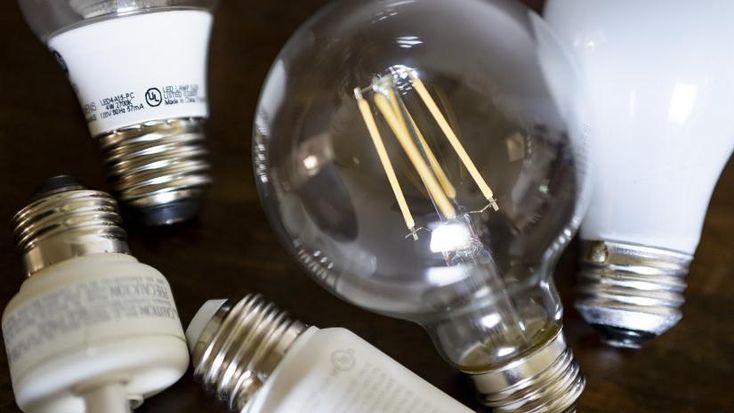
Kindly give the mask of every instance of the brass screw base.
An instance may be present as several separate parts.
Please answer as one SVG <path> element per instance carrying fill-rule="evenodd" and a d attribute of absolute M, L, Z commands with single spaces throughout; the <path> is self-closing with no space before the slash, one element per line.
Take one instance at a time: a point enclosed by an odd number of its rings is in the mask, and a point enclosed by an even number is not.
<path fill-rule="evenodd" d="M 215 394 L 219 400 L 225 401 L 230 409 L 237 412 L 241 412 L 281 361 L 292 344 L 307 327 L 300 322 L 290 319 L 288 314 L 265 300 L 262 296 L 252 294 L 237 302 L 227 301 L 207 324 L 201 334 L 192 347 L 192 357 L 195 378 L 202 383 L 208 391 Z"/>
<path fill-rule="evenodd" d="M 685 277 L 692 259 L 691 255 L 663 249 L 611 241 L 585 241 L 582 245 L 583 251 L 581 260 L 582 268 L 579 274 L 578 294 L 575 305 L 585 320 L 597 328 L 607 343 L 616 347 L 639 348 L 647 341 L 666 331 L 677 323 L 682 317 L 680 308 L 684 302 L 683 293 L 686 287 Z"/>
<path fill-rule="evenodd" d="M 581 373 L 570 349 L 566 343 L 560 328 L 557 334 L 536 350 L 523 358 L 511 361 L 506 365 L 481 374 L 471 375 L 484 404 L 491 407 L 495 413 L 563 413 L 575 411 L 575 405 L 585 386 L 585 379 Z"/>
<path fill-rule="evenodd" d="M 140 213 L 144 222 L 150 225 L 166 225 L 190 219 L 198 210 L 200 199 L 211 180 L 208 173 L 210 167 L 206 159 L 207 152 L 203 145 L 205 137 L 203 128 L 204 120 L 199 118 L 184 118 L 149 122 L 124 128 L 99 137 L 99 143 L 105 159 L 109 178 L 120 201 L 127 206 Z"/>

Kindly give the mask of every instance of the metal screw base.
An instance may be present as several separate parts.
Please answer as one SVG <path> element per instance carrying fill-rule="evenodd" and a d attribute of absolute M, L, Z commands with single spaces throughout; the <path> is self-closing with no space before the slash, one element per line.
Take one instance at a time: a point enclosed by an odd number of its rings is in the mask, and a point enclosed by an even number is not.
<path fill-rule="evenodd" d="M 525 357 L 513 361 L 502 367 L 491 370 L 485 373 L 471 376 L 484 403 L 493 408 L 494 413 L 563 413 L 575 411 L 575 405 L 585 386 L 585 379 L 581 373 L 579 367 L 566 343 L 561 329 L 558 333 L 536 350 Z"/>
<path fill-rule="evenodd" d="M 199 118 L 185 118 L 149 122 L 124 128 L 99 137 L 99 142 L 105 158 L 109 177 L 117 195 L 123 203 L 137 212 L 146 225 L 167 225 L 187 220 L 193 217 L 199 209 L 200 200 L 206 187 L 211 181 L 208 175 L 209 165 L 205 159 L 207 152 L 203 145 L 205 137 L 203 130 L 204 120 Z"/>
<path fill-rule="evenodd" d="M 13 219 L 17 245 L 22 250 L 26 271 L 29 276 L 48 266 L 79 256 L 101 253 L 129 253 L 128 246 L 115 200 L 105 192 L 88 190 L 70 176 L 57 176 L 48 180 L 39 187 L 33 195 L 31 203 L 16 214 Z"/>
<path fill-rule="evenodd" d="M 598 329 L 606 343 L 616 347 L 639 348 L 646 342 L 674 326 L 682 317 L 680 307 L 684 301 L 683 293 L 686 287 L 685 277 L 693 257 L 679 252 L 632 244 L 608 241 L 585 241 L 582 245 L 582 267 L 579 277 L 578 294 L 575 305 L 584 318 Z"/>
<path fill-rule="evenodd" d="M 215 394 L 219 400 L 225 401 L 231 410 L 240 412 L 273 372 L 295 340 L 307 327 L 300 322 L 290 319 L 287 313 L 282 311 L 259 295 L 250 294 L 238 302 L 228 301 L 218 311 L 206 326 L 197 341 L 192 347 L 192 356 L 195 378 L 202 383 L 207 390 Z"/>

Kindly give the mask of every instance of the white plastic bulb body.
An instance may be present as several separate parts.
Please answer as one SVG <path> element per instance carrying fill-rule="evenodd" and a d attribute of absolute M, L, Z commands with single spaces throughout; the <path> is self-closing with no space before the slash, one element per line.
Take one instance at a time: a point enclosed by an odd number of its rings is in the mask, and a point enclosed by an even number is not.
<path fill-rule="evenodd" d="M 85 189 L 66 176 L 51 179 L 32 202 L 15 216 L 14 221 L 19 246 L 23 252 L 28 278 L 7 305 L 2 316 L 2 329 L 15 399 L 21 410 L 26 413 L 128 413 L 147 398 L 171 386 L 187 371 L 189 358 L 185 338 L 170 287 L 165 277 L 152 267 L 142 264 L 129 254 L 114 199 L 102 192 Z"/>
<path fill-rule="evenodd" d="M 311 276 L 339 297 L 364 308 L 424 325 L 446 361 L 472 376 L 484 402 L 501 412 L 564 411 L 574 405 L 584 383 L 561 331 L 562 306 L 550 276 L 557 258 L 580 223 L 587 186 L 584 128 L 579 119 L 582 90 L 577 89 L 573 64 L 539 17 L 522 5 L 506 1 L 455 0 L 389 1 L 341 1 L 325 8 L 296 32 L 274 63 L 262 93 L 256 117 L 254 151 L 257 181 L 266 211 L 285 244 Z"/>
<path fill-rule="evenodd" d="M 208 46 L 215 0 L 19 0 L 22 11 L 30 26 L 56 57 L 75 90 L 91 134 L 98 142 L 104 157 L 107 174 L 114 187 L 116 196 L 145 223 L 151 225 L 166 225 L 190 219 L 198 210 L 201 197 L 210 180 L 206 158 L 204 122 L 209 117 L 206 78 Z"/>
<path fill-rule="evenodd" d="M 687 272 L 700 238 L 709 202 L 716 183 L 734 147 L 734 126 L 728 104 L 734 94 L 734 56 L 726 42 L 734 33 L 730 17 L 734 12 L 734 3 L 725 1 L 701 2 L 655 0 L 642 2 L 627 0 L 608 2 L 580 0 L 550 0 L 545 9 L 547 21 L 577 58 L 595 118 L 593 143 L 598 149 L 597 169 L 589 209 L 581 228 L 584 251 L 576 306 L 587 321 L 599 328 L 608 343 L 616 346 L 637 347 L 675 325 L 680 319 Z"/>

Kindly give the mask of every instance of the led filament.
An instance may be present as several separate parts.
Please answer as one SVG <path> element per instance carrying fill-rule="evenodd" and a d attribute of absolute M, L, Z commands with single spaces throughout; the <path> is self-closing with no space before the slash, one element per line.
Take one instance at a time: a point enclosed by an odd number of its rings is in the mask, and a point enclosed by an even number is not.
<path fill-rule="evenodd" d="M 363 93 L 372 92 L 372 100 L 378 112 L 384 119 L 426 188 L 429 197 L 442 217 L 448 221 L 457 217 L 456 204 L 457 192 L 417 124 L 401 98 L 401 92 L 406 93 L 410 88 L 415 91 L 437 125 L 488 202 L 481 212 L 490 209 L 499 210 L 493 191 L 480 173 L 455 132 L 415 70 L 403 66 L 391 69 L 390 75 L 377 77 L 369 87 L 363 89 L 355 88 L 354 93 L 362 117 L 367 128 L 402 214 L 410 236 L 418 240 L 416 225 L 394 169 L 369 102 Z"/>

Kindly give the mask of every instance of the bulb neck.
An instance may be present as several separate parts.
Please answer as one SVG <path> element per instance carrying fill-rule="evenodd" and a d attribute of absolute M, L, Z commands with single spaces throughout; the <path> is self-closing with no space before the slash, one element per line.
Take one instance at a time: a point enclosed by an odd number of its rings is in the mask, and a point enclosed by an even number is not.
<path fill-rule="evenodd" d="M 576 402 L 585 387 L 585 380 L 573 355 L 565 340 L 561 328 L 549 340 L 539 343 L 533 350 L 498 367 L 494 367 L 482 373 L 468 372 L 480 396 L 482 403 L 493 408 L 493 412 L 502 413 L 562 413 L 575 411 Z"/>
<path fill-rule="evenodd" d="M 136 213 L 146 225 L 167 225 L 189 220 L 198 212 L 201 197 L 211 180 L 208 174 L 209 164 L 206 160 L 207 151 L 204 146 L 204 120 L 200 118 L 179 118 L 157 121 L 153 121 L 127 127 L 99 136 L 98 141 L 104 155 L 109 178 L 119 199 Z"/>
<path fill-rule="evenodd" d="M 231 300 L 224 302 L 205 325 L 197 338 L 190 337 L 195 378 L 203 384 L 206 390 L 216 395 L 218 399 L 225 401 L 232 411 L 240 412 L 261 388 L 284 357 L 295 341 L 308 328 L 302 323 L 292 319 L 285 313 L 259 295 L 250 294 L 238 302 Z"/>
<path fill-rule="evenodd" d="M 94 0 L 69 0 L 70 7 L 77 13 L 87 19 L 103 16 L 112 15 L 121 15 L 127 13 L 166 9 L 171 9 L 170 0 L 128 0 L 115 2 Z"/>
<path fill-rule="evenodd" d="M 583 241 L 576 307 L 584 318 L 598 329 L 607 343 L 615 347 L 638 348 L 651 339 L 673 327 L 683 317 L 680 308 L 684 302 L 685 279 L 693 256 L 685 253 L 635 244 L 602 240 Z"/>
<path fill-rule="evenodd" d="M 122 222 L 117 210 L 117 203 L 111 196 L 103 192 L 86 189 L 73 178 L 66 176 L 58 176 L 48 180 L 35 192 L 32 202 L 16 214 L 13 219 L 14 230 L 18 247 L 23 253 L 23 262 L 28 277 L 51 265 L 77 257 L 94 254 L 107 253 L 129 253 L 125 232 L 121 226 Z"/>
<path fill-rule="evenodd" d="M 445 359 L 470 377 L 474 383 L 481 402 L 499 413 L 561 413 L 575 410 L 575 404 L 585 385 L 585 381 L 563 336 L 560 321 L 562 311 L 554 288 L 548 283 L 542 283 L 537 287 L 511 297 L 496 296 L 491 306 L 477 306 L 471 311 L 436 321 L 426 325 L 427 330 Z M 543 300 L 550 300 L 545 305 L 537 306 Z"/>

